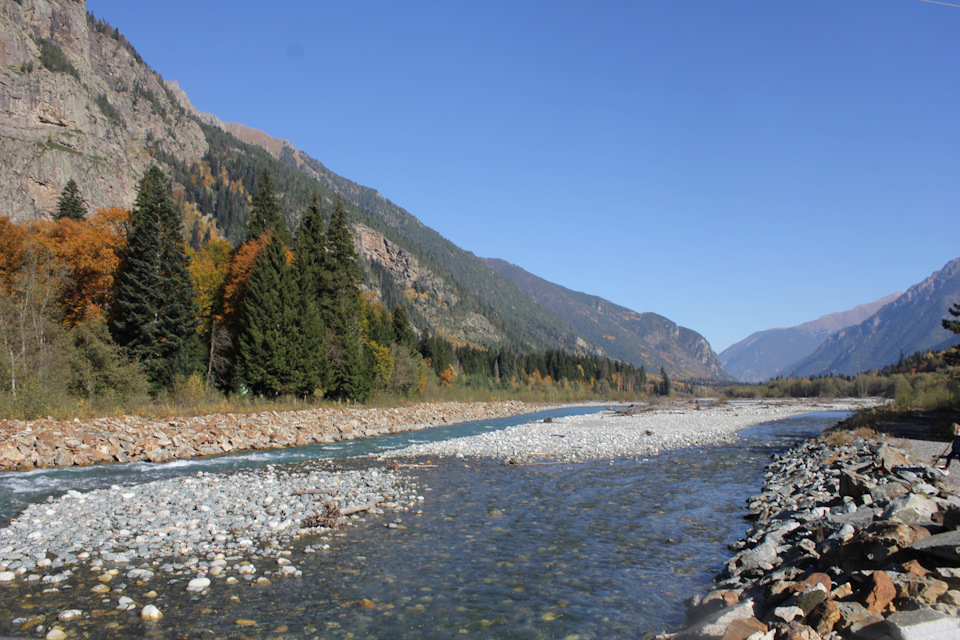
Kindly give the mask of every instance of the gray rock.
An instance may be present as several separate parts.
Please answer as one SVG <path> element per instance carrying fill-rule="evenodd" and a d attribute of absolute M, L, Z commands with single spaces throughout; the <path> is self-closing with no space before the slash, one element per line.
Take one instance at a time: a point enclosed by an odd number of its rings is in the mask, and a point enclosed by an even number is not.
<path fill-rule="evenodd" d="M 883 513 L 881 518 L 889 520 L 895 520 L 909 524 L 930 524 L 934 513 L 939 512 L 939 506 L 934 500 L 919 494 L 911 493 L 893 499 Z"/>
<path fill-rule="evenodd" d="M 917 552 L 947 561 L 955 566 L 960 565 L 960 530 L 933 535 L 913 543 L 908 548 Z"/>
<path fill-rule="evenodd" d="M 902 611 L 891 614 L 886 621 L 890 629 L 891 637 L 895 640 L 957 640 L 960 636 L 960 620 L 930 609 L 919 609 L 911 611 Z"/>
<path fill-rule="evenodd" d="M 694 623 L 677 636 L 675 640 L 712 640 L 722 638 L 727 628 L 733 621 L 755 617 L 755 605 L 753 599 L 747 599 L 734 605 L 712 613 Z"/>

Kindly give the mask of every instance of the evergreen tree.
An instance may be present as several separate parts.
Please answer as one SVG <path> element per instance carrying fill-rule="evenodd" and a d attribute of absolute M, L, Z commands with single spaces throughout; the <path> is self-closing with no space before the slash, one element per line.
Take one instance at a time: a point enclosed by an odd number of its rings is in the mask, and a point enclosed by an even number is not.
<path fill-rule="evenodd" d="M 279 238 L 272 236 L 270 242 L 257 256 L 241 308 L 239 333 L 237 337 L 237 372 L 240 383 L 259 396 L 273 396 L 297 392 L 298 374 L 296 369 L 299 357 L 298 301 L 300 296 L 293 272 L 286 260 L 286 250 Z"/>
<path fill-rule="evenodd" d="M 170 387 L 177 376 L 187 375 L 191 371 L 197 324 L 194 289 L 183 242 L 181 217 L 171 197 L 169 184 L 159 167 L 152 166 L 141 180 L 132 218 L 132 224 L 124 263 L 117 278 L 117 286 L 110 326 L 113 337 L 131 358 L 140 362 L 155 391 Z"/>
<path fill-rule="evenodd" d="M 947 312 L 955 319 L 946 318 L 942 319 L 941 326 L 955 334 L 960 334 L 960 321 L 954 318 L 960 318 L 960 303 L 953 303 Z M 952 366 L 960 365 L 960 345 L 955 345 L 944 352 L 944 359 L 946 363 Z"/>
<path fill-rule="evenodd" d="M 326 331 L 320 311 L 319 297 L 321 288 L 319 283 L 324 281 L 327 276 L 323 268 L 325 251 L 323 229 L 323 219 L 318 198 L 314 193 L 311 203 L 299 224 L 295 246 L 296 275 L 300 296 L 299 332 L 302 343 L 299 348 L 300 360 L 297 366 L 299 376 L 297 387 L 301 395 L 308 395 L 320 388 L 325 388 L 329 383 L 329 368 L 326 350 Z"/>
<path fill-rule="evenodd" d="M 395 308 L 392 323 L 395 342 L 405 347 L 412 353 L 416 351 L 416 338 L 405 308 L 402 304 L 398 303 Z"/>
<path fill-rule="evenodd" d="M 84 220 L 87 212 L 86 204 L 80 194 L 78 186 L 74 179 L 71 178 L 62 191 L 58 203 L 58 207 L 55 219 L 69 218 L 78 221 Z"/>
<path fill-rule="evenodd" d="M 348 226 L 345 209 L 342 202 L 338 197 L 325 238 L 324 266 L 325 278 L 321 283 L 319 301 L 324 323 L 331 337 L 327 347 L 331 370 L 330 391 L 332 396 L 344 399 L 364 400 L 369 392 L 372 384 L 372 373 L 368 368 L 363 348 L 364 339 L 362 318 L 363 302 L 361 290 L 362 274 L 352 235 Z"/>
<path fill-rule="evenodd" d="M 250 206 L 251 213 L 247 223 L 247 239 L 249 240 L 258 236 L 267 231 L 273 231 L 285 246 L 291 246 L 290 233 L 282 217 L 282 208 L 278 198 L 275 193 L 272 177 L 268 170 L 264 170 L 259 179 L 256 192 L 252 198 Z"/>
<path fill-rule="evenodd" d="M 661 379 L 660 386 L 660 395 L 666 396 L 670 395 L 671 389 L 671 384 L 664 367 L 661 367 L 660 372 Z"/>

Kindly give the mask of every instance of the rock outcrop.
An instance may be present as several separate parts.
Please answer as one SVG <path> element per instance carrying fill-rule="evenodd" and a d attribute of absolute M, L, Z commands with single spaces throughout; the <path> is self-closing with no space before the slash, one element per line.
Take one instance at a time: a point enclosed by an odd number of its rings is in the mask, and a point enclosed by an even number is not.
<path fill-rule="evenodd" d="M 487 318 L 479 312 L 460 309 L 461 296 L 449 282 L 435 273 L 413 254 L 368 226 L 357 222 L 354 226 L 355 237 L 359 253 L 369 262 L 377 263 L 389 273 L 397 284 L 404 289 L 404 294 L 411 305 L 419 311 L 433 329 L 442 335 L 453 337 L 456 341 L 482 345 L 496 344 L 505 338 Z"/>
<path fill-rule="evenodd" d="M 889 640 L 909 638 L 960 639 L 960 497 L 939 485 L 940 471 L 909 462 L 902 452 L 883 442 L 863 441 L 845 446 L 833 446 L 821 439 L 813 440 L 777 458 L 767 473 L 765 492 L 749 501 L 750 518 L 756 521 L 746 538 L 734 545 L 735 555 L 729 560 L 709 595 L 694 598 L 688 617 L 694 622 L 679 633 L 663 635 L 677 639 L 756 640 L 812 640 L 838 638 Z"/>
<path fill-rule="evenodd" d="M 208 149 L 201 129 L 171 95 L 159 76 L 147 67 L 123 36 L 85 11 L 84 1 L 23 0 L 0 4 L 0 157 L 5 158 L 0 176 L 0 190 L 5 196 L 0 204 L 0 214 L 18 222 L 51 216 L 63 186 L 72 178 L 77 182 L 84 198 L 92 208 L 131 207 L 138 180 L 160 151 L 188 161 L 199 159 Z"/>

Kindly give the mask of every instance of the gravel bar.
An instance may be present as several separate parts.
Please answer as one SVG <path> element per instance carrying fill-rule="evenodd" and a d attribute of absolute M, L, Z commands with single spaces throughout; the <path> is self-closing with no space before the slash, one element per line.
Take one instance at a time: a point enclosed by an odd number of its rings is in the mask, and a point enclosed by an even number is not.
<path fill-rule="evenodd" d="M 638 405 L 581 416 L 573 416 L 526 424 L 474 436 L 435 442 L 417 444 L 376 455 L 384 458 L 428 456 L 478 457 L 504 458 L 508 461 L 527 461 L 538 458 L 549 458 L 567 461 L 616 457 L 654 455 L 661 451 L 731 440 L 738 430 L 760 423 L 816 411 L 849 411 L 881 403 L 876 399 L 838 399 L 829 401 L 811 400 L 785 400 L 705 404 L 687 403 L 683 405 L 673 404 L 662 407 Z"/>

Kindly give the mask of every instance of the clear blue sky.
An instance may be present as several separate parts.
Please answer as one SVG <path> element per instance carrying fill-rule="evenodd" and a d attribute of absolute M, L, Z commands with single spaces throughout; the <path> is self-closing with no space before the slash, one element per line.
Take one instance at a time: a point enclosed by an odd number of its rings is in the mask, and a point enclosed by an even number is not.
<path fill-rule="evenodd" d="M 286 139 L 350 180 L 374 188 L 459 245 L 480 256 L 503 258 L 565 287 L 602 296 L 638 311 L 654 311 L 705 335 L 717 352 L 757 330 L 794 325 L 908 288 L 960 255 L 960 6 L 916 0 L 605 0 L 279 1 L 88 0 L 87 9 L 120 29 L 155 70 L 181 84 L 197 108 Z"/>

